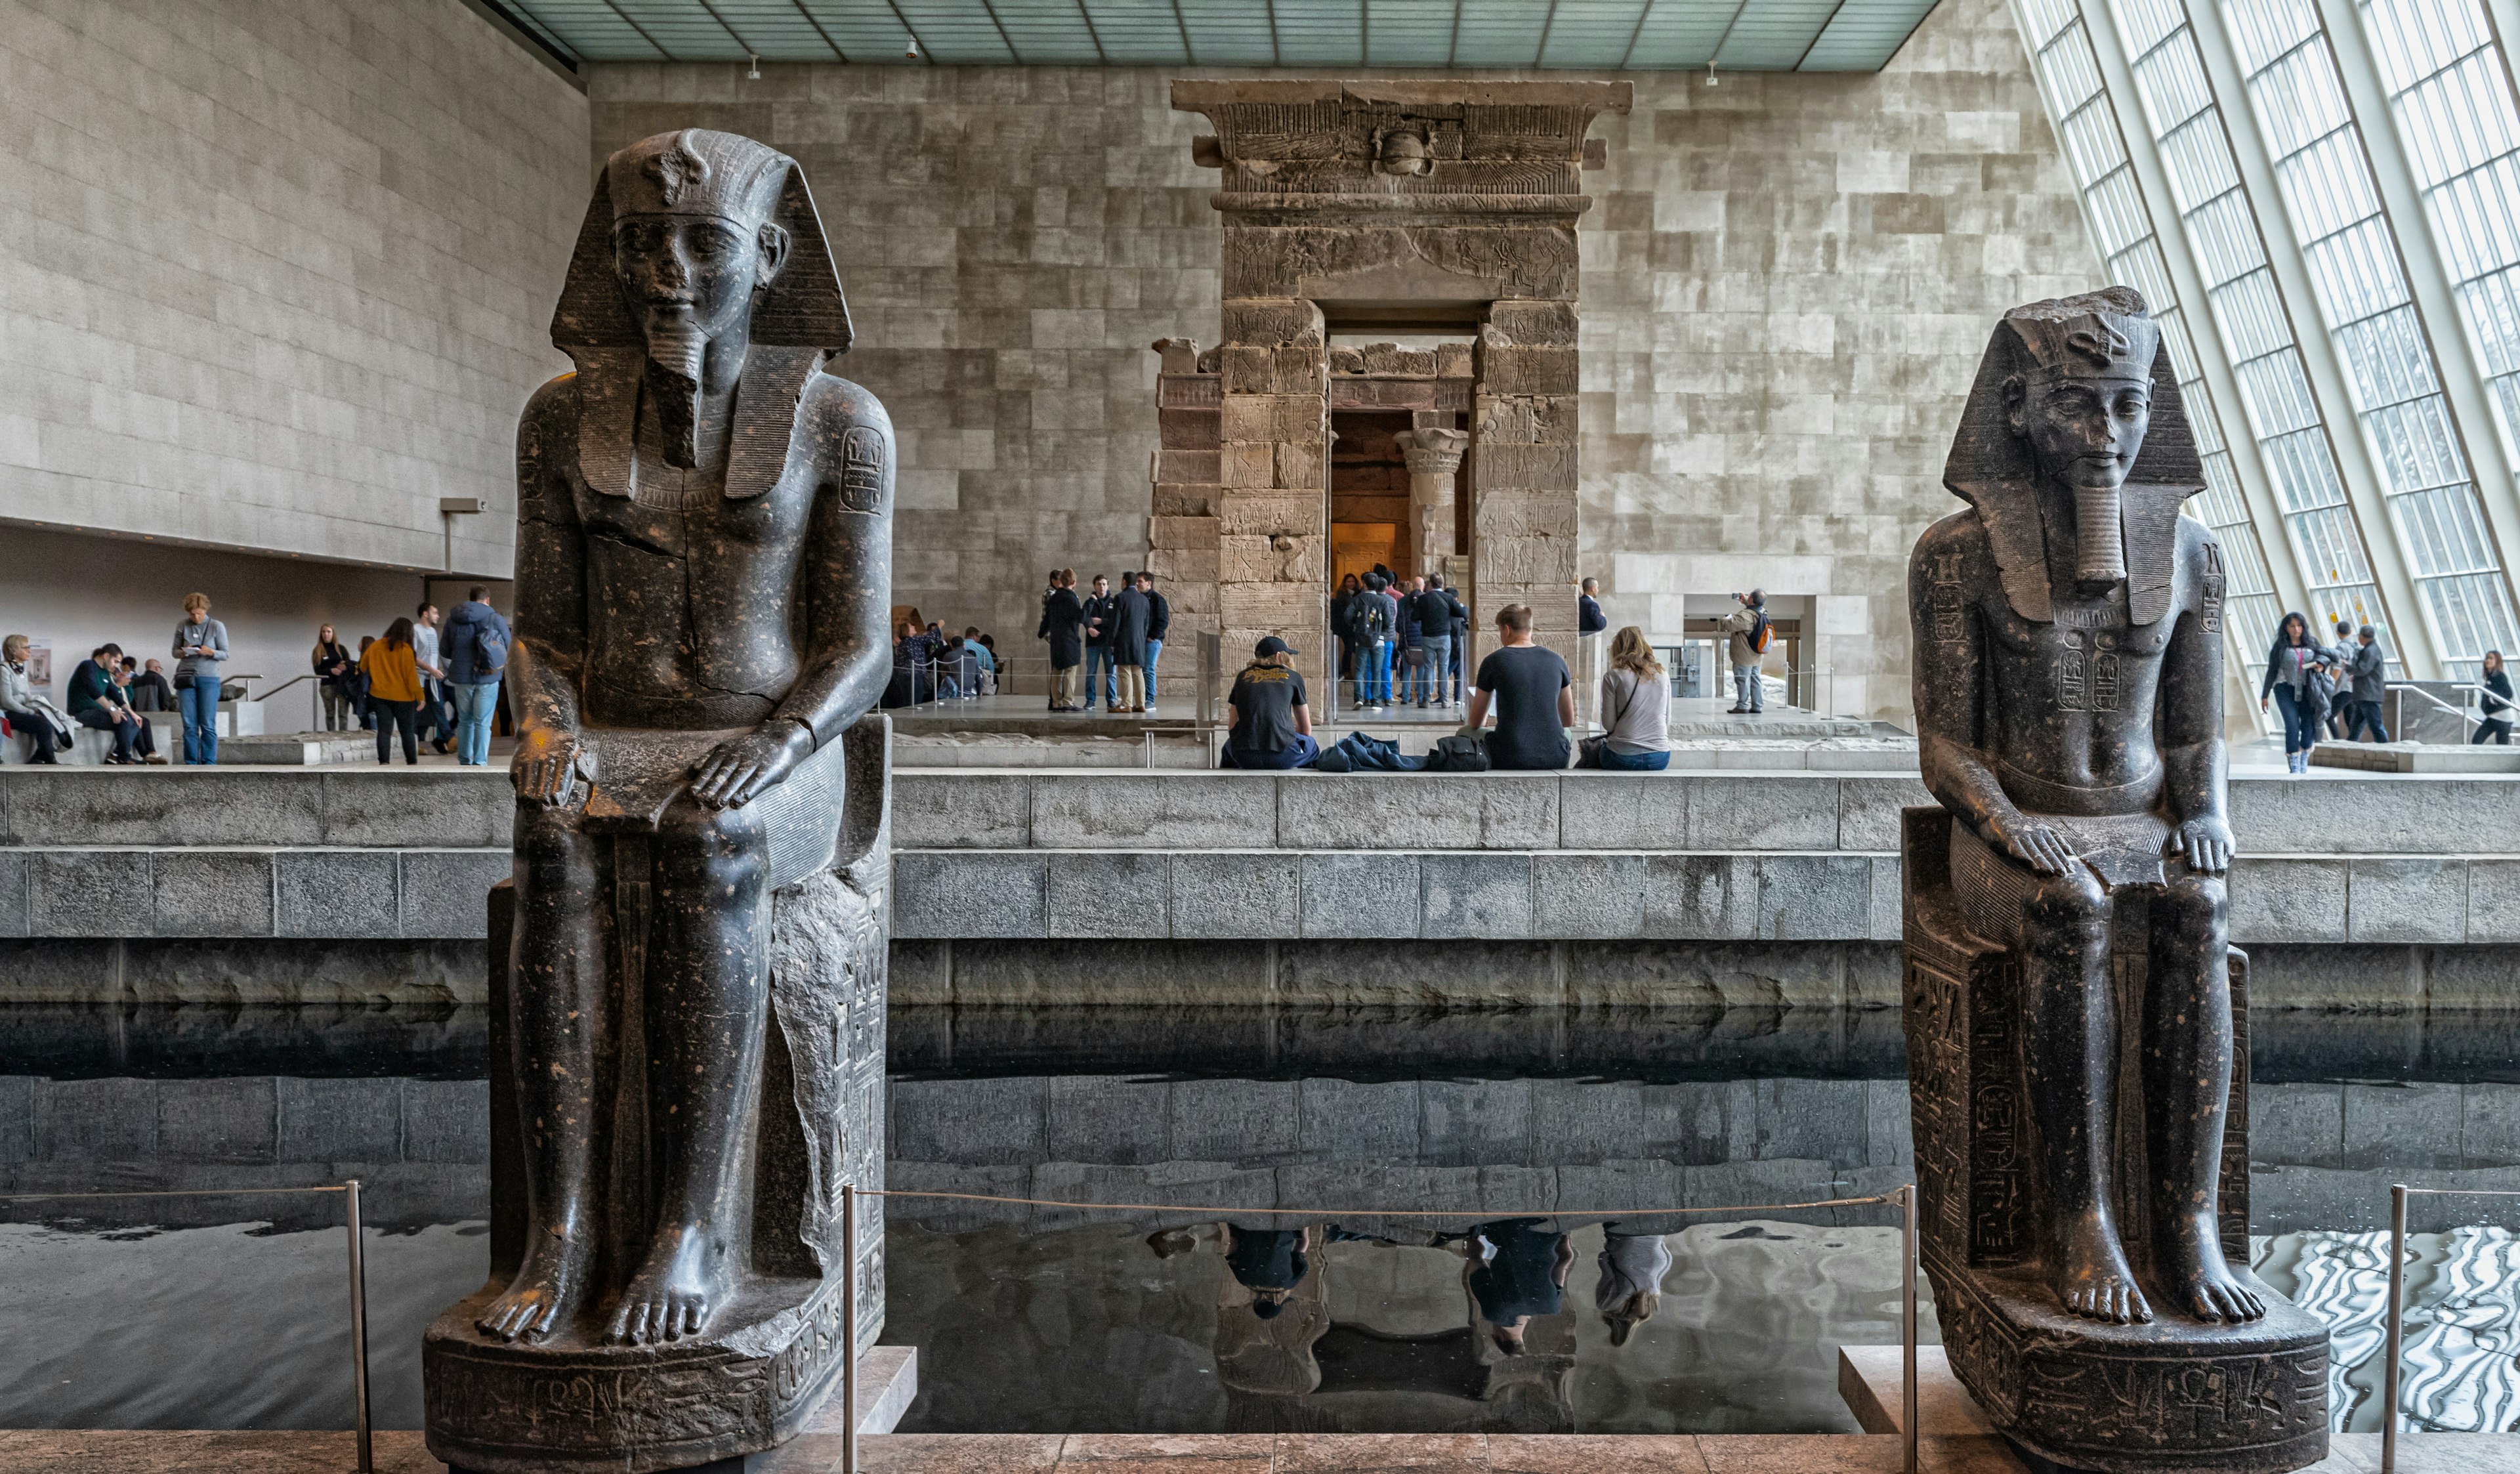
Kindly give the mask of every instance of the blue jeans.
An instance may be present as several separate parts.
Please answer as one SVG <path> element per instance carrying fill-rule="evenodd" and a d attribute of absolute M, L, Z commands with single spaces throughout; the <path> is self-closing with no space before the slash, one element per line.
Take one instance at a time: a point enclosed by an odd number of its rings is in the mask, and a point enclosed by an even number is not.
<path fill-rule="evenodd" d="M 1621 753 L 1604 745 L 1600 748 L 1598 756 L 1601 769 L 1610 771 L 1654 772 L 1667 770 L 1670 758 L 1669 750 L 1636 753 Z"/>
<path fill-rule="evenodd" d="M 1321 749 L 1316 738 L 1306 734 L 1295 734 L 1290 746 L 1277 753 L 1238 752 L 1229 745 L 1223 752 L 1223 767 L 1247 770 L 1286 770 L 1301 766 L 1319 755 Z"/>
<path fill-rule="evenodd" d="M 2315 745 L 2316 734 L 2311 722 L 2311 713 L 2308 701 L 2299 697 L 2288 684 L 2279 683 L 2274 688 L 2273 696 L 2283 724 L 2286 755 L 2308 750 Z"/>
<path fill-rule="evenodd" d="M 2353 714 L 2348 732 L 2358 737 L 2366 728 L 2374 735 L 2370 740 L 2385 743 L 2392 739 L 2382 717 L 2382 702 L 2375 700 L 2353 702 Z"/>
<path fill-rule="evenodd" d="M 1359 706 L 1388 704 L 1391 694 L 1391 669 L 1392 648 L 1388 639 L 1375 639 L 1359 651 L 1359 672 L 1357 680 L 1358 701 Z"/>
<path fill-rule="evenodd" d="M 1146 656 L 1144 665 L 1145 698 L 1149 706 L 1156 702 L 1156 682 L 1157 664 L 1163 642 L 1149 638 L 1145 644 Z"/>
<path fill-rule="evenodd" d="M 486 766 L 492 725 L 496 708 L 499 682 L 494 680 L 482 685 L 453 684 L 448 688 L 453 695 L 457 712 L 456 742 L 459 765 Z"/>
<path fill-rule="evenodd" d="M 1110 660 L 1111 652 L 1107 648 L 1090 645 L 1086 648 L 1085 707 L 1089 710 L 1094 708 L 1099 691 L 1102 706 L 1107 708 L 1117 701 L 1116 664 Z"/>
<path fill-rule="evenodd" d="M 217 708 L 221 682 L 215 675 L 198 678 L 176 693 L 183 724 L 183 759 L 186 764 L 214 765 L 217 760 Z"/>

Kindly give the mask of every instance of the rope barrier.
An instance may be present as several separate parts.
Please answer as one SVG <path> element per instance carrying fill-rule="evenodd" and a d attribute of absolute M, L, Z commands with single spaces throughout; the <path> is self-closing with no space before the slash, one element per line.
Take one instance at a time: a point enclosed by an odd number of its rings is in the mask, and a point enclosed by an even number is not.
<path fill-rule="evenodd" d="M 1474 1210 L 1396 1210 L 1373 1208 L 1274 1208 L 1171 1204 L 1083 1202 L 967 1193 L 865 1188 L 855 1190 L 865 1196 L 931 1198 L 1081 1209 L 1315 1217 L 1387 1217 L 1490 1219 L 1574 1216 L 1593 1217 L 1643 1217 L 1672 1215 L 1790 1211 L 1897 1203 L 1897 1196 L 1890 1194 L 1787 1203 L 1688 1207 L 1548 1209 L 1522 1211 L 1486 1208 Z"/>
<path fill-rule="evenodd" d="M 0 1202 L 53 1199 L 134 1198 L 257 1194 L 338 1193 L 347 1192 L 346 1186 L 266 1187 L 248 1187 L 215 1189 L 85 1191 L 0 1194 Z"/>

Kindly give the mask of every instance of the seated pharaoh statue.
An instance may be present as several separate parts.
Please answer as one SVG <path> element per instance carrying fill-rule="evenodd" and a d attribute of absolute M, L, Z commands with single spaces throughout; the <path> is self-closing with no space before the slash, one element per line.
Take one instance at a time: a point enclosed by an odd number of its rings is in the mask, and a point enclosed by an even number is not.
<path fill-rule="evenodd" d="M 777 151 L 736 135 L 686 129 L 615 153 L 602 172 L 554 322 L 554 340 L 578 366 L 535 393 L 518 425 L 514 880 L 493 902 L 493 1272 L 489 1285 L 440 1318 L 426 1347 L 429 1447 L 456 1469 L 681 1468 L 759 1451 L 795 1431 L 840 1364 L 839 1184 L 880 1182 L 885 732 L 874 710 L 887 677 L 892 429 L 873 395 L 821 370 L 851 338 L 839 282 L 800 168 Z"/>
<path fill-rule="evenodd" d="M 2228 818 L 2222 567 L 2215 535 L 2181 508 L 2203 484 L 2202 469 L 2156 326 L 2131 289 L 2017 307 L 1995 330 L 1951 450 L 1945 483 L 1970 506 L 1929 528 L 1911 559 L 1914 697 L 1923 781 L 1942 807 L 1907 811 L 1906 1018 L 1925 1252 L 1953 1365 L 2002 1432 L 2067 1468 L 2159 1467 L 2168 1453 L 2193 1468 L 2291 1469 L 2324 1456 L 2325 1335 L 2247 1272 L 2244 1009 L 2233 994 L 2246 960 L 2228 945 L 2226 882 L 2234 843 Z M 2211 1383 L 2211 1411 L 2155 1416 L 2130 1395 L 2203 1396 Z"/>

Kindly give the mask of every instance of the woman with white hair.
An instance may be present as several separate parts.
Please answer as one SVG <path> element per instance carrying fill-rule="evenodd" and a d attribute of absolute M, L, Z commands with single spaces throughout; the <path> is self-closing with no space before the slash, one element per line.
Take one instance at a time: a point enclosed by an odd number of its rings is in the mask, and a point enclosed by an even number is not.
<path fill-rule="evenodd" d="M 58 762 L 58 752 L 69 745 L 68 722 L 34 692 L 28 666 L 31 645 L 29 637 L 13 633 L 0 642 L 0 713 L 5 715 L 12 729 L 28 737 L 27 763 L 52 766 Z"/>

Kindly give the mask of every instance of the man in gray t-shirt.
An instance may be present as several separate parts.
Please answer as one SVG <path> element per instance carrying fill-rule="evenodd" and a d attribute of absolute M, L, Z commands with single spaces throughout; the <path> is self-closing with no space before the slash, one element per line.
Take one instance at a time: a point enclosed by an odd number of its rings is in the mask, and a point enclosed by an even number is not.
<path fill-rule="evenodd" d="M 413 641 L 416 668 L 421 681 L 423 694 L 417 716 L 417 731 L 429 738 L 435 751 L 442 755 L 451 751 L 452 722 L 447 710 L 443 685 L 444 671 L 440 656 L 440 616 L 435 604 L 425 602 L 419 605 L 414 621 Z"/>

